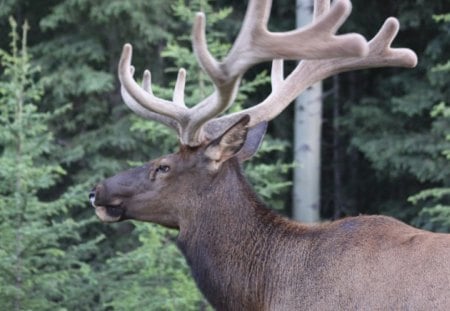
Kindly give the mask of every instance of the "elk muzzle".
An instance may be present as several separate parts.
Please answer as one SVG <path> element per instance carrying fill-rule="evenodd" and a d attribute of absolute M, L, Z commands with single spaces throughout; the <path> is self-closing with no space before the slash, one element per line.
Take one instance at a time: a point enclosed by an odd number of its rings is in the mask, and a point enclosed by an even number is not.
<path fill-rule="evenodd" d="M 133 199 L 147 188 L 148 188 L 148 179 L 147 177 L 149 168 L 148 164 L 144 166 L 133 168 L 120 173 L 112 177 L 106 179 L 95 186 L 91 191 L 89 195 L 90 204 L 95 208 L 96 215 L 104 222 L 115 222 L 128 219 L 127 211 L 133 203 Z"/>
<path fill-rule="evenodd" d="M 107 222 L 116 222 L 122 220 L 125 214 L 125 210 L 122 204 L 122 200 L 118 199 L 107 200 L 106 198 L 108 198 L 106 188 L 102 183 L 93 188 L 89 195 L 89 199 L 92 205 L 95 209 L 96 214 L 102 221 Z"/>

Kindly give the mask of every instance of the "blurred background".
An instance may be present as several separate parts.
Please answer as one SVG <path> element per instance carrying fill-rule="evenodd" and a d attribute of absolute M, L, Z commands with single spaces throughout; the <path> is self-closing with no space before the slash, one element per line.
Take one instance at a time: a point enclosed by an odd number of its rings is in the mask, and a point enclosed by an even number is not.
<path fill-rule="evenodd" d="M 176 150 L 177 142 L 172 132 L 160 125 L 138 118 L 122 103 L 116 72 L 122 46 L 128 41 L 134 48 L 133 62 L 138 79 L 145 68 L 151 69 L 154 92 L 161 97 L 170 99 L 178 67 L 187 68 L 186 100 L 191 106 L 213 91 L 208 78 L 199 68 L 191 49 L 190 32 L 194 11 L 206 12 L 208 41 L 212 53 L 218 57 L 226 55 L 241 25 L 246 4 L 235 0 L 127 0 L 2 0 L 0 4 L 0 305 L 2 310 L 205 310 L 210 308 L 195 287 L 185 262 L 175 246 L 176 232 L 150 224 L 127 222 L 110 225 L 100 223 L 89 204 L 87 194 L 96 182 L 129 167 Z M 448 0 L 353 1 L 353 13 L 339 32 L 358 32 L 371 39 L 388 16 L 397 16 L 402 26 L 393 46 L 409 47 L 418 54 L 420 64 L 414 69 L 390 68 L 364 70 L 340 74 L 323 82 L 321 126 L 319 185 L 320 192 L 315 209 L 319 220 L 329 220 L 360 214 L 381 214 L 390 215 L 418 227 L 441 232 L 450 232 L 450 4 Z M 244 166 L 249 178 L 259 193 L 271 207 L 291 218 L 296 208 L 293 198 L 293 171 L 305 168 L 295 161 L 294 125 L 295 105 L 293 104 L 270 124 L 268 134 L 257 157 Z M 270 64 L 262 64 L 246 73 L 234 109 L 255 105 L 270 93 Z M 296 28 L 296 4 L 294 0 L 276 0 L 273 5 L 269 29 L 273 31 L 285 31 Z M 286 62 L 287 73 L 295 66 L 295 62 Z"/>

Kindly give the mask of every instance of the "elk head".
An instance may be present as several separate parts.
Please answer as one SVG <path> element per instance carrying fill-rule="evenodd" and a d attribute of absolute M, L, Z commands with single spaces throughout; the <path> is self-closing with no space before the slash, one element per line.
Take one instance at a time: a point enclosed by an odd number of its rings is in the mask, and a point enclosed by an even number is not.
<path fill-rule="evenodd" d="M 230 159 L 235 158 L 235 162 L 244 160 L 252 155 L 257 151 L 266 129 L 266 123 L 264 122 L 250 129 L 247 127 L 250 117 L 246 114 L 236 123 L 218 138 L 210 142 L 195 147 L 187 146 L 181 146 L 179 151 L 153 160 L 142 166 L 125 171 L 98 184 L 90 194 L 90 199 L 100 219 L 106 222 L 113 222 L 128 219 L 135 219 L 154 222 L 172 228 L 178 228 L 181 220 L 188 218 L 193 206 L 202 205 L 203 194 L 211 191 L 211 185 L 215 185 L 215 179 L 220 177 L 225 162 L 231 166 Z"/>
<path fill-rule="evenodd" d="M 180 69 L 171 102 L 157 97 L 152 93 L 150 71 L 144 71 L 142 87 L 133 79 L 134 69 L 131 65 L 132 47 L 128 43 L 124 46 L 118 70 L 122 96 L 129 108 L 142 117 L 162 123 L 171 128 L 178 134 L 180 145 L 179 151 L 151 161 L 143 166 L 123 172 L 98 184 L 90 194 L 90 200 L 101 220 L 108 222 L 130 219 L 155 222 L 170 227 L 178 228 L 187 215 L 189 207 L 200 203 L 205 193 L 209 191 L 217 178 L 224 178 L 225 171 L 238 170 L 238 162 L 249 158 L 257 151 L 265 131 L 266 123 L 283 111 L 297 95 L 313 84 L 331 75 L 350 70 L 386 66 L 414 67 L 417 61 L 416 55 L 409 49 L 390 48 L 399 28 L 398 20 L 389 17 L 374 38 L 369 43 L 359 34 L 335 35 L 336 31 L 350 14 L 352 4 L 347 0 L 338 0 L 331 6 L 329 0 L 315 0 L 314 21 L 306 27 L 283 33 L 268 32 L 267 24 L 271 7 L 271 0 L 250 0 L 241 30 L 228 55 L 220 63 L 209 52 L 205 37 L 205 16 L 201 13 L 197 14 L 194 23 L 192 37 L 194 51 L 201 66 L 214 83 L 215 91 L 194 107 L 188 108 L 184 103 L 185 70 Z M 228 115 L 221 115 L 233 104 L 243 74 L 252 66 L 265 61 L 272 61 L 272 92 L 264 101 L 246 110 Z M 282 59 L 301 60 L 293 71 L 285 79 Z"/>

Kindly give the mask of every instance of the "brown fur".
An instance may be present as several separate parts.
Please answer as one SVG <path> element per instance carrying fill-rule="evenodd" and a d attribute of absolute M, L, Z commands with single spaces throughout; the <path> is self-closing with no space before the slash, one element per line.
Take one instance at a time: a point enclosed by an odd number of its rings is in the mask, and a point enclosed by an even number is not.
<path fill-rule="evenodd" d="M 203 213 L 194 227 L 180 228 L 178 244 L 186 257 L 201 290 L 217 310 L 447 310 L 450 306 L 450 239 L 448 235 L 430 233 L 410 227 L 392 218 L 381 216 L 360 216 L 320 225 L 305 226 L 279 216 L 269 210 L 248 190 L 249 186 L 241 175 L 231 181 L 228 174 L 221 186 L 229 188 L 230 183 L 237 187 L 225 192 L 220 188 L 215 200 Z M 240 202 L 235 202 L 237 188 L 246 189 L 240 193 L 246 198 L 239 197 Z M 225 207 L 220 202 L 236 203 Z"/>
<path fill-rule="evenodd" d="M 120 207 L 124 209 L 121 219 L 134 219 L 154 222 L 170 227 L 180 229 L 177 244 L 185 256 L 198 286 L 210 303 L 218 310 L 448 310 L 450 306 L 450 236 L 423 231 L 409 226 L 392 218 L 383 216 L 359 216 L 328 223 L 308 226 L 287 219 L 276 214 L 266 207 L 245 179 L 236 158 L 226 159 L 214 168 L 207 168 L 211 160 L 205 156 L 208 146 L 204 145 L 197 148 L 183 148 L 181 152 L 157 159 L 142 167 L 127 171 L 104 181 L 96 187 L 96 205 L 108 206 L 109 202 L 121 202 Z M 162 165 L 170 166 L 170 171 L 164 174 L 156 169 Z"/>

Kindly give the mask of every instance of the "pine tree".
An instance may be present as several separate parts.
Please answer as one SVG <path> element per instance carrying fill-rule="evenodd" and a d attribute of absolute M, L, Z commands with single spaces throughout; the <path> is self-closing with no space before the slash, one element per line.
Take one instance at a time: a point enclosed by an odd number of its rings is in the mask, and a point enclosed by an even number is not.
<path fill-rule="evenodd" d="M 409 198 L 409 201 L 421 208 L 420 213 L 414 223 L 430 230 L 446 232 L 450 232 L 450 165 L 446 165 L 440 168 L 445 172 L 440 173 L 447 177 L 443 179 L 442 186 L 421 191 L 417 194 Z M 447 86 L 449 85 L 450 81 L 448 73 L 450 72 L 450 59 L 445 55 L 438 53 L 440 60 L 439 64 L 431 68 L 429 74 L 432 85 L 441 89 L 440 95 L 436 100 L 441 101 L 434 106 L 431 115 L 434 119 L 433 126 L 436 131 L 441 134 L 442 141 L 440 144 L 445 146 L 446 150 L 442 151 L 442 157 L 446 157 L 450 161 L 450 148 L 449 144 L 450 138 L 450 93 Z M 440 39 L 444 41 L 449 41 L 446 37 L 450 28 L 450 13 L 447 14 L 433 16 L 435 20 L 441 23 L 441 28 L 444 35 Z"/>
<path fill-rule="evenodd" d="M 21 39 L 17 33 L 17 26 L 14 20 L 10 19 L 12 29 L 10 52 L 0 50 L 2 73 L 0 84 L 0 233 L 2 240 L 0 247 L 0 304 L 4 310 L 54 310 L 58 308 L 75 308 L 79 295 L 88 295 L 92 284 L 89 267 L 81 259 L 92 251 L 95 241 L 81 242 L 79 232 L 87 222 L 75 222 L 68 217 L 67 210 L 73 197 L 69 192 L 62 196 L 45 195 L 46 191 L 55 185 L 66 172 L 53 157 L 54 138 L 49 129 L 49 122 L 63 111 L 41 112 L 38 104 L 42 98 L 43 90 L 38 68 L 32 65 L 26 46 L 28 25 L 24 24 Z"/>

